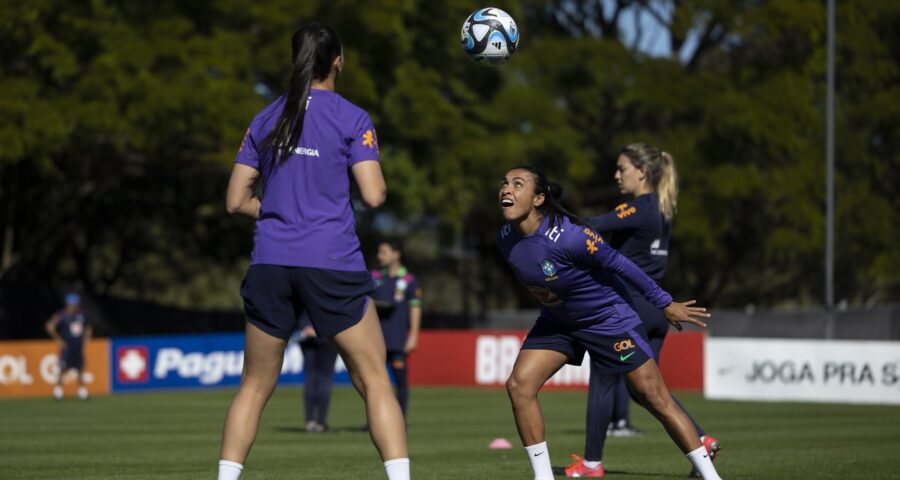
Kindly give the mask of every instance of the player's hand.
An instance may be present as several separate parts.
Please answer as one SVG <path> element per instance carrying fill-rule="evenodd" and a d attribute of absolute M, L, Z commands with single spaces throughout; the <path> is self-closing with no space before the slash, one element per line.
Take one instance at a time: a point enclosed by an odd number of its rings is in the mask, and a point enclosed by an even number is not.
<path fill-rule="evenodd" d="M 682 328 L 681 323 L 690 323 L 704 328 L 708 325 L 700 319 L 707 318 L 711 316 L 704 307 L 692 307 L 696 302 L 694 299 L 686 302 L 673 302 L 663 310 L 668 321 L 680 331 Z"/>
<path fill-rule="evenodd" d="M 405 353 L 411 353 L 415 351 L 417 347 L 417 337 L 411 336 L 407 339 L 404 349 Z"/>

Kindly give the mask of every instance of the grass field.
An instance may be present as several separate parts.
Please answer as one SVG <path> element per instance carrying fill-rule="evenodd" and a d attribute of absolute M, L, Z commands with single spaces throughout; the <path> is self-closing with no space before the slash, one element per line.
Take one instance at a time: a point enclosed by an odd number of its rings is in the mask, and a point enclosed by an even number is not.
<path fill-rule="evenodd" d="M 97 397 L 89 401 L 36 399 L 0 400 L 0 479 L 214 479 L 222 422 L 233 391 L 203 391 Z M 799 404 L 771 404 L 705 401 L 696 394 L 682 394 L 678 397 L 723 444 L 722 455 L 715 464 L 725 479 L 900 479 L 900 407 Z M 532 479 L 528 462 L 520 448 L 505 393 L 500 390 L 418 388 L 413 390 L 409 426 L 409 440 L 413 478 L 422 479 Z M 336 389 L 329 419 L 333 433 L 311 434 L 304 433 L 300 388 L 279 388 L 266 411 L 255 446 L 242 479 L 383 479 L 383 469 L 367 435 L 360 430 L 364 420 L 361 400 L 349 388 Z M 646 434 L 636 438 L 610 438 L 607 443 L 604 462 L 609 479 L 684 479 L 690 466 L 657 424 L 643 411 L 633 407 L 633 420 Z M 550 451 L 554 466 L 564 467 L 570 453 L 582 452 L 585 393 L 549 392 L 542 394 Z M 488 450 L 487 445 L 495 437 L 506 437 L 516 446 L 511 450 Z"/>

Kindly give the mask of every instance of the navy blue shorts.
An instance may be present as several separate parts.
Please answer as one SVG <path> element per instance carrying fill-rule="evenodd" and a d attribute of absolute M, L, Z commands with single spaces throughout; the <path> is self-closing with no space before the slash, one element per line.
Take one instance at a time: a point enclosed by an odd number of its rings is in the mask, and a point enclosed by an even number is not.
<path fill-rule="evenodd" d="M 654 357 L 644 327 L 640 325 L 619 334 L 609 336 L 597 334 L 583 329 L 570 328 L 539 318 L 523 342 L 522 349 L 534 349 L 558 351 L 568 356 L 567 363 L 581 366 L 585 352 L 589 353 L 595 368 L 602 373 L 622 373 L 631 371 L 639 367 Z"/>
<path fill-rule="evenodd" d="M 248 321 L 270 335 L 287 340 L 296 329 L 301 313 L 307 313 L 319 337 L 331 337 L 351 327 L 360 321 L 364 315 L 374 286 L 370 273 L 366 271 L 351 272 L 326 269 L 258 264 L 250 266 L 242 283 L 240 292 L 244 302 L 244 308 Z"/>
<path fill-rule="evenodd" d="M 60 371 L 62 372 L 69 369 L 73 369 L 82 370 L 84 363 L 83 349 L 78 347 L 66 346 L 60 351 Z"/>

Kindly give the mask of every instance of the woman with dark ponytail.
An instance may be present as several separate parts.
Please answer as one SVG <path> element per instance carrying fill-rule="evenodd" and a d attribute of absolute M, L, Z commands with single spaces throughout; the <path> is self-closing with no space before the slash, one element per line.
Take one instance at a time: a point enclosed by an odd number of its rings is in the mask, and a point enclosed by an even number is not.
<path fill-rule="evenodd" d="M 597 370 L 605 374 L 623 374 L 638 399 L 665 427 L 670 436 L 706 480 L 715 480 L 719 478 L 689 419 L 673 400 L 661 377 L 641 321 L 627 300 L 628 294 L 623 280 L 630 282 L 647 301 L 661 310 L 674 326 L 684 322 L 706 327 L 700 319 L 709 316 L 704 308 L 690 306 L 695 302 L 677 303 L 637 266 L 605 243 L 602 237 L 561 206 L 555 195 L 561 192 L 533 167 L 516 167 L 505 174 L 499 194 L 504 223 L 498 236 L 498 246 L 520 281 L 542 304 L 541 313 L 525 340 L 506 384 L 518 431 L 537 480 L 553 479 L 553 473 L 544 436 L 544 425 L 537 394 L 546 381 L 567 363 L 580 365 L 586 351 Z"/>
<path fill-rule="evenodd" d="M 364 204 L 373 209 L 384 202 L 386 189 L 379 161 L 376 132 L 367 113 L 334 92 L 335 81 L 344 66 L 341 41 L 334 29 L 316 21 L 299 29 L 292 37 L 292 71 L 286 92 L 253 118 L 239 150 L 228 186 L 226 210 L 256 219 L 252 259 L 241 288 L 247 319 L 243 379 L 226 417 L 219 468 L 219 480 L 238 480 L 257 432 L 260 415 L 276 385 L 280 373 L 285 346 L 302 314 L 307 314 L 318 336 L 330 338 L 340 352 L 355 386 L 365 400 L 371 438 L 382 457 L 389 480 L 410 479 L 404 421 L 386 370 L 386 353 L 379 320 L 370 297 L 374 288 L 359 247 L 350 196 L 352 181 L 357 184 Z"/>
<path fill-rule="evenodd" d="M 650 144 L 636 143 L 623 147 L 618 158 L 615 176 L 620 192 L 633 198 L 606 214 L 586 219 L 588 225 L 610 239 L 610 245 L 638 266 L 654 281 L 661 281 L 666 270 L 671 233 L 671 224 L 677 205 L 677 174 L 672 156 Z M 584 457 L 572 454 L 573 462 L 565 469 L 567 476 L 590 477 L 603 476 L 602 453 L 607 435 L 620 436 L 632 436 L 640 433 L 628 421 L 628 408 L 630 395 L 622 375 L 603 375 L 592 364 L 591 368 Z M 662 311 L 647 301 L 630 283 L 626 282 L 629 301 L 643 322 L 655 358 L 659 361 L 661 350 L 670 325 Z M 714 458 L 719 449 L 718 440 L 706 434 L 693 418 L 685 411 L 710 458 Z M 678 400 L 673 398 L 680 409 L 684 410 Z"/>

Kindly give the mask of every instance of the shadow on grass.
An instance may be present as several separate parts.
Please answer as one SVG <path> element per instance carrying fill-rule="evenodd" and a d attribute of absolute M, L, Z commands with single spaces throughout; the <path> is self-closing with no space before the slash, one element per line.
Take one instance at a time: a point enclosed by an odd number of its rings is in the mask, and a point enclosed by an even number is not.
<path fill-rule="evenodd" d="M 298 433 L 314 435 L 318 435 L 334 433 L 363 433 L 368 434 L 368 430 L 365 426 L 351 427 L 330 427 L 326 432 L 317 432 L 315 433 L 307 432 L 305 426 L 277 426 L 273 429 L 278 432 L 289 433 Z"/>
<path fill-rule="evenodd" d="M 636 429 L 637 433 L 633 434 L 623 435 L 607 434 L 607 438 L 633 438 L 642 437 L 646 435 L 642 429 Z M 585 435 L 585 428 L 570 428 L 568 429 L 562 429 L 561 432 L 565 434 L 574 435 Z"/>
<path fill-rule="evenodd" d="M 610 474 L 619 476 L 630 476 L 638 478 L 677 478 L 681 479 L 685 478 L 685 475 L 681 475 L 665 473 L 653 472 L 628 471 L 618 470 L 605 470 L 605 474 L 609 475 Z M 553 467 L 553 474 L 565 477 L 565 467 Z"/>

